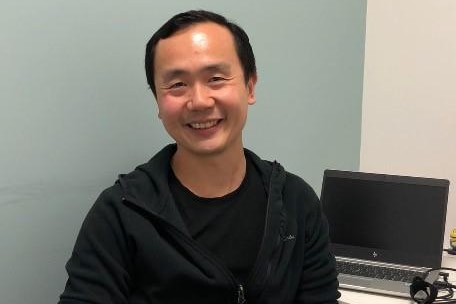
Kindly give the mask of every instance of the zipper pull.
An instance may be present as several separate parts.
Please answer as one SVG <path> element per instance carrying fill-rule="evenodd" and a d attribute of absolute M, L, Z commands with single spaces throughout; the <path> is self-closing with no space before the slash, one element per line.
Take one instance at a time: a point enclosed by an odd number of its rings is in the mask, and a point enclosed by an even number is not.
<path fill-rule="evenodd" d="M 237 303 L 240 304 L 244 304 L 246 302 L 244 292 L 244 288 L 242 284 L 239 284 L 237 294 L 238 292 L 238 299 Z"/>

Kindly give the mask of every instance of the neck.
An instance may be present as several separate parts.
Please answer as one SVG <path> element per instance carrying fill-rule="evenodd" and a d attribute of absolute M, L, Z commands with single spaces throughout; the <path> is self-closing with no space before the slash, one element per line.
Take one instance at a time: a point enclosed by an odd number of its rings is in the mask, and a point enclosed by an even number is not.
<path fill-rule="evenodd" d="M 181 183 L 196 195 L 203 197 L 220 197 L 232 192 L 240 186 L 244 178 L 246 170 L 246 162 L 244 152 L 242 147 L 236 151 L 228 153 L 223 153 L 215 155 L 193 155 L 182 150 L 178 149 L 172 159 L 171 163 L 174 173 Z"/>

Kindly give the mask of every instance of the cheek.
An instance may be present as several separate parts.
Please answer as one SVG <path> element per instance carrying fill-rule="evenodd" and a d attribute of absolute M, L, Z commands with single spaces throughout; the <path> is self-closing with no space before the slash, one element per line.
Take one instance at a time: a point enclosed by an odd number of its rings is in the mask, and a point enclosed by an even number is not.
<path fill-rule="evenodd" d="M 217 99 L 224 104 L 225 108 L 229 111 L 233 113 L 237 113 L 236 116 L 239 120 L 243 120 L 249 105 L 248 101 L 247 96 L 245 92 L 241 92 L 237 90 L 232 90 L 234 91 L 222 93 L 224 94 L 222 95 L 217 96 L 221 98 Z"/>
<path fill-rule="evenodd" d="M 240 91 L 233 88 L 228 87 L 228 88 L 221 90 L 215 91 L 212 95 L 213 97 L 221 103 L 225 104 L 226 106 L 235 107 L 239 107 L 243 102 L 247 103 L 245 96 Z"/>
<path fill-rule="evenodd" d="M 160 119 L 165 120 L 167 120 L 176 116 L 181 112 L 182 104 L 182 102 L 180 102 L 174 98 L 170 98 L 169 96 L 164 96 L 159 99 L 159 100 L 157 104 L 158 105 L 159 115 Z"/>

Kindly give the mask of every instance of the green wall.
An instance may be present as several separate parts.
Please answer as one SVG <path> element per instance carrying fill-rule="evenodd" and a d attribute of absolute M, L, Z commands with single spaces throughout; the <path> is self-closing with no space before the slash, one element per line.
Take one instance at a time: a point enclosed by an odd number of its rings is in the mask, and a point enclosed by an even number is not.
<path fill-rule="evenodd" d="M 358 169 L 359 158 L 364 41 L 366 1 L 353 0 L 271 1 L 120 1 L 0 0 L 0 283 L 0 302 L 11 304 L 35 303 L 40 304 L 56 302 L 66 280 L 64 265 L 69 256 L 83 218 L 100 191 L 112 184 L 118 174 L 128 172 L 138 164 L 146 161 L 170 140 L 162 129 L 151 93 L 147 88 L 143 68 L 144 46 L 153 31 L 174 13 L 193 8 L 206 8 L 222 13 L 239 23 L 249 33 L 257 57 L 259 74 L 256 105 L 250 108 L 250 116 L 245 132 L 245 145 L 265 158 L 278 160 L 289 170 L 302 176 L 319 192 L 324 168 Z"/>

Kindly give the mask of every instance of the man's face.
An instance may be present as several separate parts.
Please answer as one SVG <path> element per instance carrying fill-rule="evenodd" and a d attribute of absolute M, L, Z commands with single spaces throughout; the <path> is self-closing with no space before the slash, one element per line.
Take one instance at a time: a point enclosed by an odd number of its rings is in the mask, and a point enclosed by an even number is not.
<path fill-rule="evenodd" d="M 256 77 L 250 79 L 246 85 L 244 78 L 243 70 L 236 52 L 232 35 L 226 28 L 214 23 L 207 22 L 196 24 L 177 32 L 170 37 L 159 41 L 156 47 L 154 72 L 159 116 L 166 130 L 178 145 L 178 151 L 198 155 L 205 155 L 237 150 L 242 147 L 242 130 L 245 124 L 248 106 L 255 102 L 254 91 Z"/>

